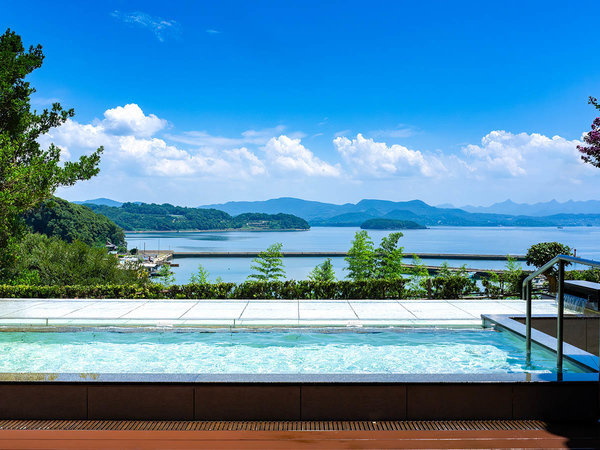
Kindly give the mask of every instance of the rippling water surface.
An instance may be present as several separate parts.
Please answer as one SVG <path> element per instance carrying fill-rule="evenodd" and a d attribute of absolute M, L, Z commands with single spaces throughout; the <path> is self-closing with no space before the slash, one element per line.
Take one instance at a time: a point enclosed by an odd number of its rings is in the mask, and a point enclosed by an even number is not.
<path fill-rule="evenodd" d="M 416 329 L 364 331 L 312 330 L 271 331 L 115 332 L 0 332 L 0 353 L 2 357 L 2 372 L 61 373 L 244 373 L 252 374 L 267 373 L 484 373 L 553 372 L 555 364 L 555 354 L 542 349 L 535 349 L 530 366 L 525 361 L 523 340 L 509 333 L 485 329 Z M 582 370 L 568 363 L 565 370 L 575 372 Z"/>

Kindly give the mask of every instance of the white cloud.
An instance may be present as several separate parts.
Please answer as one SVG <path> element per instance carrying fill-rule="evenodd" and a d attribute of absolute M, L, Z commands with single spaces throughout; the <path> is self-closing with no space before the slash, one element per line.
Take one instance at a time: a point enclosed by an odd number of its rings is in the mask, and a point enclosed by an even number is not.
<path fill-rule="evenodd" d="M 128 105 L 118 107 L 105 111 L 104 116 L 105 117 L 101 124 L 102 128 L 108 133 L 118 135 L 133 135 L 143 137 L 149 137 L 166 127 L 167 121 L 159 118 L 153 114 L 145 115 L 140 107 L 136 104 L 126 104 Z"/>
<path fill-rule="evenodd" d="M 354 140 L 343 137 L 336 137 L 332 142 L 345 161 L 357 175 L 362 173 L 377 177 L 420 175 L 430 177 L 446 170 L 440 160 L 434 156 L 424 154 L 417 150 L 412 150 L 397 144 L 389 146 L 383 142 L 376 142 L 372 139 L 368 139 L 359 133 Z"/>
<path fill-rule="evenodd" d="M 126 13 L 116 10 L 110 14 L 117 19 L 136 26 L 149 29 L 159 41 L 163 42 L 168 36 L 179 34 L 179 25 L 176 21 L 153 16 L 142 12 L 134 12 Z"/>
<path fill-rule="evenodd" d="M 533 182 L 544 177 L 556 178 L 565 176 L 570 179 L 575 179 L 579 176 L 590 172 L 590 168 L 581 161 L 576 147 L 580 142 L 576 140 L 568 140 L 559 136 L 548 137 L 537 133 L 528 134 L 524 133 L 514 134 L 500 129 L 489 133 L 482 138 L 480 145 L 469 144 L 463 148 L 464 162 L 476 176 L 485 178 L 489 177 L 520 178 L 528 177 Z"/>
<path fill-rule="evenodd" d="M 214 29 L 205 29 L 206 33 L 213 35 L 215 34 L 219 34 L 222 33 L 218 30 Z"/>
<path fill-rule="evenodd" d="M 561 199 L 591 197 L 597 190 L 598 169 L 583 163 L 576 148 L 579 141 L 533 133 L 513 133 L 501 130 L 491 131 L 476 144 L 465 145 L 457 152 L 428 151 L 413 149 L 357 134 L 355 138 L 340 136 L 333 139 L 333 145 L 321 150 L 316 145 L 322 140 L 302 141 L 302 133 L 284 132 L 284 126 L 248 130 L 233 136 L 216 136 L 202 130 L 170 135 L 165 133 L 168 122 L 153 114 L 146 114 L 136 103 L 108 109 L 100 118 L 88 124 L 70 120 L 39 139 L 45 149 L 52 141 L 60 148 L 62 161 L 77 159 L 103 145 L 105 149 L 101 164 L 102 172 L 95 180 L 77 184 L 76 191 L 85 190 L 87 198 L 111 195 L 108 192 L 125 193 L 130 200 L 176 202 L 168 196 L 177 196 L 177 202 L 191 204 L 210 203 L 217 200 L 255 199 L 290 195 L 332 201 L 354 201 L 366 197 L 398 199 L 420 198 L 431 203 L 487 203 L 511 198 L 516 201 L 534 201 L 556 197 Z M 326 159 L 318 150 L 331 152 Z"/>
<path fill-rule="evenodd" d="M 169 144 L 163 139 L 151 136 L 166 126 L 166 121 L 152 114 L 146 116 L 138 105 L 132 104 L 107 110 L 104 114 L 104 119 L 93 124 L 81 124 L 69 118 L 66 123 L 40 138 L 40 145 L 47 146 L 52 142 L 61 148 L 65 160 L 72 155 L 76 158 L 102 145 L 106 148 L 103 157 L 103 166 L 111 171 L 127 172 L 132 175 L 181 177 L 214 177 L 227 179 L 250 177 L 266 173 L 266 168 L 254 153 L 243 147 L 225 150 L 206 149 L 185 150 Z"/>
<path fill-rule="evenodd" d="M 321 160 L 305 147 L 301 143 L 301 139 L 293 139 L 284 135 L 282 135 L 277 138 L 273 137 L 267 143 L 264 148 L 268 158 L 273 165 L 285 171 L 289 171 L 311 176 L 337 177 L 341 175 L 341 170 L 339 165 L 331 165 Z"/>
<path fill-rule="evenodd" d="M 367 134 L 375 138 L 392 138 L 394 139 L 411 137 L 418 133 L 418 130 L 414 127 L 409 125 L 399 124 L 394 128 L 388 129 L 373 130 Z"/>
<path fill-rule="evenodd" d="M 166 136 L 169 140 L 199 147 L 226 147 L 250 145 L 263 145 L 267 143 L 269 139 L 284 132 L 286 126 L 279 125 L 275 127 L 256 130 L 250 129 L 241 133 L 240 137 L 228 137 L 212 135 L 205 131 L 189 131 L 178 134 L 170 134 Z"/>

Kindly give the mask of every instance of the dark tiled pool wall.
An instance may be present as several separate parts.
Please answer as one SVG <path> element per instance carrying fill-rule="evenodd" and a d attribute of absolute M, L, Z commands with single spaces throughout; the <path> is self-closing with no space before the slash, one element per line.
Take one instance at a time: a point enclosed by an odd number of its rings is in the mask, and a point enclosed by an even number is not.
<path fill-rule="evenodd" d="M 144 383 L 97 384 L 87 383 L 0 383 L 0 419 L 74 419 L 185 420 L 409 420 L 474 419 L 598 420 L 599 414 L 599 391 L 597 382 L 563 382 L 489 383 L 393 383 L 387 384 L 301 383 L 277 384 L 263 383 L 206 383 L 194 384 Z"/>
<path fill-rule="evenodd" d="M 565 342 L 597 356 L 599 355 L 599 343 L 600 337 L 599 333 L 600 325 L 600 316 L 584 316 L 568 317 L 567 315 L 564 319 L 564 328 L 563 330 Z M 556 338 L 557 329 L 556 316 L 547 316 L 543 317 L 532 317 L 532 328 Z M 515 320 L 521 323 L 525 323 L 525 317 L 511 317 Z"/>

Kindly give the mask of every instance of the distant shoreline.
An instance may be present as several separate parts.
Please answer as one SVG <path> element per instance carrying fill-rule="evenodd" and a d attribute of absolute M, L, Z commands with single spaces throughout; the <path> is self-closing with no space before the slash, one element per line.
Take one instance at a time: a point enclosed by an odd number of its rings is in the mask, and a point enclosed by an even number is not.
<path fill-rule="evenodd" d="M 140 230 L 132 231 L 124 230 L 124 233 L 129 234 L 156 233 L 198 233 L 221 232 L 232 232 L 236 231 L 251 232 L 289 232 L 308 231 L 311 229 L 288 229 L 290 228 L 282 229 L 273 229 L 251 228 L 245 228 L 241 229 L 235 228 L 229 228 L 225 229 L 193 230 Z"/>

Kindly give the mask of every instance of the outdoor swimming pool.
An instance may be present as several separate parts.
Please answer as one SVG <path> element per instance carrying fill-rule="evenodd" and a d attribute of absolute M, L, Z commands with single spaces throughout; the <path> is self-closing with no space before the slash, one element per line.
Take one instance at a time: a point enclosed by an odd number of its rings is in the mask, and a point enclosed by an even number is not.
<path fill-rule="evenodd" d="M 421 329 L 411 328 L 343 330 L 335 329 L 305 329 L 189 331 L 134 331 L 0 332 L 1 371 L 5 373 L 96 373 L 235 374 L 428 374 L 543 373 L 555 372 L 555 353 L 535 345 L 530 363 L 525 360 L 523 339 L 509 331 L 498 331 L 492 328 L 455 329 L 449 328 Z M 565 360 L 565 372 L 586 372 L 585 368 Z"/>

